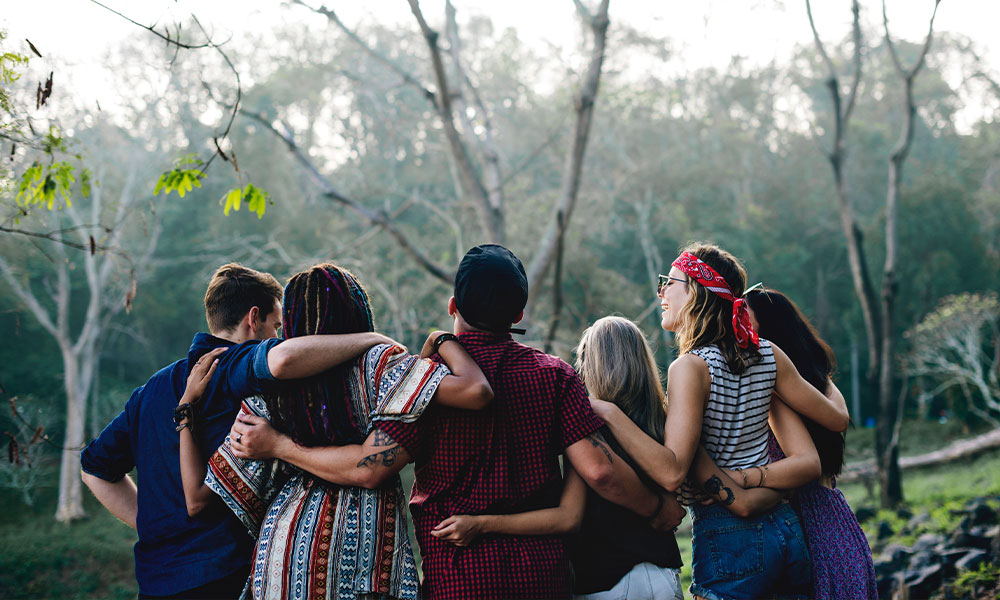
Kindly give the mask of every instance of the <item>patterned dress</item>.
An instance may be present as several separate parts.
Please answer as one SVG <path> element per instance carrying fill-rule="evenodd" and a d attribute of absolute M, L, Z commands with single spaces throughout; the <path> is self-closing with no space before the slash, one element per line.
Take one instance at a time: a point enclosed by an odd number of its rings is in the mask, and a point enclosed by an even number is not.
<path fill-rule="evenodd" d="M 279 460 L 242 460 L 232 455 L 229 438 L 210 459 L 206 481 L 256 538 L 250 578 L 242 596 L 259 600 L 282 599 L 353 599 L 368 596 L 414 599 L 418 597 L 418 576 L 408 538 L 404 496 L 399 478 L 374 490 L 334 485 Z M 379 420 L 413 422 L 422 414 L 444 376 L 450 373 L 444 365 L 407 354 L 393 346 L 379 345 L 357 359 L 349 375 L 348 403 L 355 427 L 365 436 Z M 245 399 L 240 412 L 270 418 L 264 400 L 257 396 Z"/>
<path fill-rule="evenodd" d="M 805 533 L 812 567 L 813 589 L 812 598 L 824 600 L 859 599 L 877 599 L 877 589 L 871 550 L 864 533 L 841 491 L 835 488 L 830 489 L 816 480 L 796 489 L 797 503 L 796 508 Z M 786 457 L 775 439 L 771 434 L 768 449 L 772 462 Z"/>

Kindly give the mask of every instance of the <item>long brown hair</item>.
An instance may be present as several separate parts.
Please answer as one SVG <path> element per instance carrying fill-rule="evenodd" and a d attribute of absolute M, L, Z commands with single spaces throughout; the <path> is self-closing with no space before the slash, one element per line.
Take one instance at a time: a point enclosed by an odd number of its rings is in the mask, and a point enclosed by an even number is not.
<path fill-rule="evenodd" d="M 785 295 L 775 290 L 763 289 L 746 293 L 746 298 L 756 317 L 759 328 L 758 333 L 782 349 L 792 362 L 801 376 L 824 395 L 829 389 L 829 381 L 836 369 L 836 360 L 832 349 L 821 337 L 813 325 L 795 303 Z M 836 475 L 841 472 L 844 458 L 845 439 L 843 434 L 825 429 L 804 416 L 803 420 L 819 453 L 823 474 Z"/>
<path fill-rule="evenodd" d="M 642 333 L 634 323 L 621 317 L 609 316 L 600 319 L 584 331 L 577 349 L 576 367 L 589 391 L 595 397 L 615 403 L 648 435 L 659 442 L 663 442 L 666 413 L 666 399 L 650 347 Z"/>
<path fill-rule="evenodd" d="M 732 323 L 733 303 L 713 293 L 689 276 L 687 285 L 693 290 L 680 312 L 680 323 L 676 330 L 679 353 L 683 354 L 704 346 L 717 345 L 730 369 L 734 374 L 741 374 L 750 366 L 761 360 L 759 348 L 751 343 L 745 350 L 738 347 Z M 737 258 L 727 251 L 713 244 L 699 242 L 690 244 L 680 251 L 693 254 L 711 267 L 725 279 L 734 297 L 740 298 L 745 291 L 747 278 L 746 270 Z"/>

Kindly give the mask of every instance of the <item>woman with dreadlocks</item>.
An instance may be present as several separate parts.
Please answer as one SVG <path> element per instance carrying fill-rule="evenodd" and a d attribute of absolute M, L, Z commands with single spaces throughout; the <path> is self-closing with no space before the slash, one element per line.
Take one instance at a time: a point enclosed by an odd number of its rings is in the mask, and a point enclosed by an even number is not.
<path fill-rule="evenodd" d="M 419 584 L 406 526 L 405 500 L 399 479 L 375 489 L 335 485 L 283 461 L 237 458 L 241 435 L 231 435 L 208 461 L 207 474 L 185 472 L 185 493 L 189 508 L 205 504 L 205 497 L 217 493 L 257 539 L 248 585 L 243 594 L 257 599 L 313 598 L 417 598 Z M 352 362 L 345 363 L 322 374 L 288 384 L 274 394 L 244 399 L 239 419 L 262 418 L 304 448 L 363 443 L 376 420 L 415 421 L 432 400 L 452 407 L 481 409 L 491 402 L 494 395 L 482 373 L 461 346 L 435 331 L 422 354 L 439 353 L 447 365 L 406 353 L 401 347 L 384 344 L 375 346 Z M 286 338 L 312 334 L 340 334 L 375 330 L 367 293 L 353 274 L 333 264 L 320 264 L 291 278 L 285 289 L 281 327 Z M 204 364 L 193 370 L 184 396 L 197 399 L 206 380 Z"/>
<path fill-rule="evenodd" d="M 626 452 L 665 490 L 679 490 L 683 502 L 691 506 L 693 517 L 693 583 L 690 590 L 695 597 L 717 600 L 729 598 L 808 597 L 811 590 L 808 554 L 798 517 L 786 502 L 758 514 L 729 512 L 738 487 L 794 488 L 820 476 L 820 458 L 794 408 L 830 429 L 845 430 L 849 419 L 842 398 L 829 398 L 805 381 L 781 349 L 758 336 L 751 324 L 743 296 L 747 274 L 735 256 L 711 244 L 692 244 L 674 260 L 669 275 L 662 276 L 658 294 L 663 312 L 661 326 L 675 333 L 680 355 L 669 367 L 667 394 L 669 406 L 662 445 L 647 435 L 613 403 L 593 401 L 596 413 L 602 417 Z M 704 476 L 694 467 L 700 446 L 720 468 L 733 470 L 736 481 L 724 473 Z M 778 463 L 768 464 L 768 423 L 788 457 Z M 698 503 L 694 485 L 719 501 L 709 505 Z M 772 400 L 772 390 L 781 400 Z"/>

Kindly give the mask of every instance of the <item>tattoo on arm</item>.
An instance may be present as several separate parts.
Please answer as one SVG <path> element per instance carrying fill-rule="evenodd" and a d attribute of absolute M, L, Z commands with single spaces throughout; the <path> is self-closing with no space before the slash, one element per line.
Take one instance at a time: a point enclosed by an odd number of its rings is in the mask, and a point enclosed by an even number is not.
<path fill-rule="evenodd" d="M 367 456 L 357 463 L 356 467 L 374 467 L 380 464 L 385 467 L 391 467 L 395 463 L 397 455 L 401 448 L 397 445 L 371 455 Z"/>
<path fill-rule="evenodd" d="M 729 487 L 724 486 L 718 476 L 713 475 L 705 482 L 704 486 L 705 490 L 710 494 L 714 496 L 720 496 L 720 502 L 726 506 L 730 505 L 735 501 L 735 497 L 732 491 Z"/>
<path fill-rule="evenodd" d="M 613 456 L 606 444 L 601 434 L 598 433 L 587 436 L 593 447 L 600 449 L 604 454 L 608 460 L 609 464 L 613 464 Z"/>
<path fill-rule="evenodd" d="M 394 441 L 389 434 L 379 429 L 374 429 L 373 436 L 372 445 L 378 447 L 391 446 L 394 442 Z"/>

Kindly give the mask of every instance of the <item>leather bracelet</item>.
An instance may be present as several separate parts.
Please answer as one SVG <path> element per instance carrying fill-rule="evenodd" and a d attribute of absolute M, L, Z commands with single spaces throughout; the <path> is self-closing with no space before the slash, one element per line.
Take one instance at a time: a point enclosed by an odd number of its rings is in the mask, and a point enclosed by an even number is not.
<path fill-rule="evenodd" d="M 183 428 L 188 427 L 190 428 L 192 433 L 194 433 L 194 413 L 192 403 L 184 403 L 180 404 L 173 410 L 173 420 L 176 425 L 175 431 L 180 432 Z"/>
<path fill-rule="evenodd" d="M 435 354 L 439 353 L 439 349 L 441 345 L 445 342 L 450 341 L 455 341 L 460 343 L 459 337 L 452 333 L 445 332 L 438 336 L 435 340 L 433 346 L 433 350 Z"/>
<path fill-rule="evenodd" d="M 658 503 L 656 508 L 651 515 L 646 518 L 647 522 L 652 522 L 658 515 L 662 508 L 664 504 L 664 494 L 657 494 L 658 499 Z"/>

